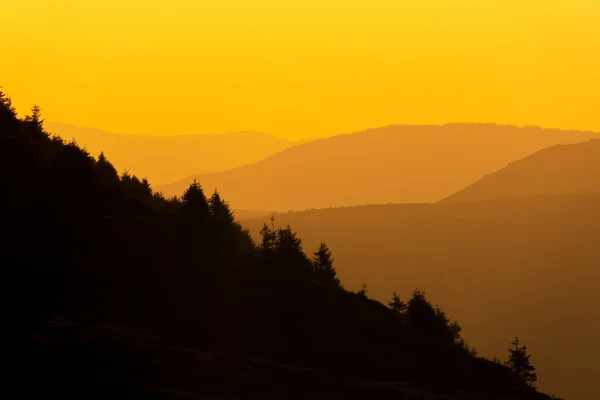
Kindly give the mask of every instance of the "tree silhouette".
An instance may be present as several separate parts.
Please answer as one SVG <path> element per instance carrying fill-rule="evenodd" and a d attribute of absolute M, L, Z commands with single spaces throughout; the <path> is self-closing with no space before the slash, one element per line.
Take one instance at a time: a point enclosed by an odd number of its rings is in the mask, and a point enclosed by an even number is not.
<path fill-rule="evenodd" d="M 413 291 L 412 296 L 408 303 L 406 314 L 406 319 L 408 323 L 433 335 L 448 342 L 457 343 L 468 350 L 466 345 L 462 340 L 460 336 L 461 329 L 457 322 L 451 323 L 446 314 L 439 306 L 433 306 L 426 296 L 424 291 L 418 288 Z"/>
<path fill-rule="evenodd" d="M 404 315 L 406 311 L 407 307 L 407 304 L 403 301 L 400 298 L 396 292 L 393 292 L 393 296 L 391 301 L 387 303 L 391 309 L 397 311 L 400 315 Z"/>
<path fill-rule="evenodd" d="M 25 122 L 33 125 L 41 130 L 44 121 L 41 117 L 41 109 L 38 105 L 34 105 L 31 111 L 31 115 L 26 116 L 24 120 Z"/>
<path fill-rule="evenodd" d="M 136 199 L 141 200 L 148 204 L 150 203 L 153 197 L 151 186 L 146 178 L 143 178 L 141 181 L 136 175 L 131 175 L 127 172 L 124 172 L 121 178 L 122 184 L 126 195 Z"/>
<path fill-rule="evenodd" d="M 221 198 L 216 188 L 215 189 L 210 199 L 208 200 L 209 210 L 211 217 L 215 223 L 216 226 L 230 226 L 234 224 L 235 220 L 232 212 L 230 208 L 228 203 Z"/>
<path fill-rule="evenodd" d="M 411 299 L 409 300 L 406 313 L 407 321 L 411 324 L 417 327 L 430 327 L 434 325 L 437 318 L 435 310 L 431 303 L 428 300 L 424 291 L 417 288 L 412 293 Z"/>
<path fill-rule="evenodd" d="M 522 346 L 518 337 L 516 337 L 512 343 L 512 348 L 509 348 L 509 358 L 506 364 L 517 378 L 527 385 L 533 387 L 534 383 L 537 379 L 537 375 L 535 372 L 535 367 L 531 364 L 530 359 L 531 355 L 527 353 L 527 346 Z"/>
<path fill-rule="evenodd" d="M 16 125 L 18 121 L 16 118 L 16 111 L 14 107 L 10 98 L 2 91 L 0 86 L 0 127 L 5 128 Z M 3 129 L 2 134 L 9 133 Z"/>
<path fill-rule="evenodd" d="M 458 342 L 461 340 L 461 336 L 462 328 L 456 320 L 449 325 L 451 334 L 454 341 Z"/>
<path fill-rule="evenodd" d="M 261 230 L 260 229 L 261 241 L 260 248 L 263 255 L 266 256 L 274 256 L 275 252 L 276 233 L 273 227 L 274 223 L 274 216 L 270 218 L 272 226 L 270 228 L 265 222 Z"/>
<path fill-rule="evenodd" d="M 66 204 L 85 199 L 91 199 L 96 191 L 94 186 L 95 180 L 95 159 L 86 151 L 78 146 L 74 141 L 62 146 L 53 161 L 49 174 L 49 178 L 48 185 L 54 188 L 53 192 L 57 200 L 61 200 Z"/>
<path fill-rule="evenodd" d="M 275 257 L 279 265 L 293 271 L 307 276 L 312 274 L 312 266 L 302 248 L 302 240 L 297 236 L 296 232 L 292 231 L 291 226 L 288 224 L 285 228 L 281 228 L 276 231 L 275 238 L 274 249 Z"/>
<path fill-rule="evenodd" d="M 119 177 L 117 171 L 113 165 L 105 156 L 103 152 L 101 152 L 95 165 L 95 170 L 96 176 L 99 182 L 106 187 L 114 189 L 120 186 L 120 182 Z"/>
<path fill-rule="evenodd" d="M 195 179 L 194 181 L 184 193 L 182 197 L 182 203 L 180 213 L 180 217 L 187 223 L 197 225 L 195 224 L 205 225 L 207 222 L 210 215 L 210 211 L 208 203 L 201 186 Z"/>
<path fill-rule="evenodd" d="M 363 283 L 361 289 L 357 292 L 357 296 L 358 295 L 362 297 L 367 298 L 367 284 L 365 283 Z"/>
<path fill-rule="evenodd" d="M 335 268 L 333 266 L 333 258 L 330 250 L 323 241 L 320 245 L 318 250 L 313 254 L 313 267 L 315 271 L 315 274 L 318 280 L 328 285 L 339 287 L 340 285 L 340 281 L 337 277 Z"/>

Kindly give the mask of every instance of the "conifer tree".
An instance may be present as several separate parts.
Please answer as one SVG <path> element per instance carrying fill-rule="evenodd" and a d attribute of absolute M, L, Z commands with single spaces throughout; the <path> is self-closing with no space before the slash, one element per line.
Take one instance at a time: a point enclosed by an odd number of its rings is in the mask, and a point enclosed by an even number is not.
<path fill-rule="evenodd" d="M 151 186 L 147 178 L 145 176 L 141 181 L 141 186 L 144 193 L 144 195 L 149 196 L 147 195 L 152 195 L 152 191 Z"/>
<path fill-rule="evenodd" d="M 365 283 L 364 282 L 361 288 L 356 294 L 362 297 L 367 298 L 367 284 Z"/>
<path fill-rule="evenodd" d="M 275 252 L 276 233 L 274 229 L 274 216 L 270 217 L 271 223 L 271 228 L 264 222 L 263 227 L 260 231 L 261 238 L 261 243 L 260 247 L 263 255 L 270 256 L 274 256 Z"/>
<path fill-rule="evenodd" d="M 413 291 L 411 298 L 408 303 L 406 315 L 407 321 L 415 327 L 426 328 L 430 328 L 435 325 L 437 318 L 435 309 L 426 297 L 425 292 L 418 288 Z"/>
<path fill-rule="evenodd" d="M 99 182 L 103 185 L 107 187 L 114 188 L 118 187 L 120 183 L 119 177 L 117 171 L 113 165 L 105 156 L 103 152 L 101 152 L 98 157 L 98 159 L 94 166 L 97 178 Z"/>
<path fill-rule="evenodd" d="M 388 304 L 391 309 L 396 311 L 403 316 L 405 312 L 407 308 L 407 304 L 403 301 L 400 298 L 396 292 L 393 292 L 393 296 L 391 301 Z"/>
<path fill-rule="evenodd" d="M 217 226 L 232 226 L 235 222 L 233 214 L 230 208 L 228 203 L 221 198 L 216 188 L 215 189 L 211 197 L 208 201 L 209 209 L 211 217 L 215 222 Z"/>
<path fill-rule="evenodd" d="M 318 250 L 313 254 L 313 267 L 318 280 L 328 285 L 339 287 L 340 285 L 340 281 L 337 277 L 336 271 L 333 265 L 333 260 L 331 252 L 326 244 L 323 241 L 320 245 Z"/>
<path fill-rule="evenodd" d="M 527 353 L 527 346 L 522 346 L 518 337 L 516 337 L 512 343 L 512 348 L 509 348 L 509 358 L 506 364 L 517 378 L 530 387 L 533 387 L 534 382 L 537 380 L 537 375 L 535 372 L 535 367 L 531 364 L 530 359 L 531 355 Z"/>
<path fill-rule="evenodd" d="M 29 123 L 35 126 L 40 129 L 41 129 L 44 121 L 41 117 L 41 109 L 38 105 L 34 105 L 31 111 L 31 115 L 26 116 L 24 120 L 25 120 L 25 122 Z"/>
<path fill-rule="evenodd" d="M 274 231 L 273 254 L 277 263 L 279 266 L 295 273 L 303 275 L 311 279 L 315 278 L 312 264 L 302 249 L 302 241 L 292 229 L 289 224 L 284 228 L 280 228 Z"/>
<path fill-rule="evenodd" d="M 180 216 L 186 223 L 193 224 L 205 224 L 208 220 L 210 213 L 209 206 L 201 186 L 195 179 L 193 182 L 184 193 L 182 199 L 182 203 L 180 211 Z"/>
<path fill-rule="evenodd" d="M 23 120 L 25 129 L 25 131 L 37 138 L 37 140 L 47 137 L 48 135 L 43 129 L 43 120 L 41 117 L 41 110 L 39 106 L 35 105 L 31 110 L 31 114 L 26 116 Z"/>
<path fill-rule="evenodd" d="M 2 91 L 0 86 L 0 127 L 5 126 L 7 127 L 9 123 L 13 123 L 16 122 L 16 111 L 14 107 L 10 98 Z"/>
<path fill-rule="evenodd" d="M 462 329 L 462 328 L 456 320 L 449 325 L 450 331 L 451 334 L 454 341 L 460 343 L 462 339 L 461 335 Z"/>

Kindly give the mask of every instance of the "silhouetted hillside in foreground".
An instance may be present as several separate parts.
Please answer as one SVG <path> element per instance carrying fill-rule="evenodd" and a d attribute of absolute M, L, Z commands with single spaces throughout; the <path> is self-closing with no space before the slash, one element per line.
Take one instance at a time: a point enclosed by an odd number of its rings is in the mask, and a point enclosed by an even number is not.
<path fill-rule="evenodd" d="M 9 351 L 7 380 L 22 397 L 97 398 L 315 398 L 315 393 L 328 398 L 391 398 L 403 388 L 417 387 L 417 393 L 454 394 L 465 391 L 475 398 L 494 394 L 492 398 L 549 399 L 533 389 L 518 369 L 477 357 L 461 338 L 460 327 L 416 290 L 406 305 L 398 299 L 388 307 L 361 294 L 344 291 L 336 277 L 327 245 L 320 243 L 312 261 L 303 251 L 302 242 L 290 228 L 274 229 L 264 226 L 260 247 L 255 246 L 246 232 L 233 219 L 226 202 L 216 192 L 207 199 L 198 183 L 191 184 L 180 199 L 167 199 L 152 192 L 148 182 L 129 175 L 118 176 L 113 166 L 103 155 L 96 160 L 80 148 L 45 134 L 38 108 L 23 120 L 17 120 L 9 99 L 0 93 L 0 174 L 8 194 L 0 198 L 1 245 L 8 310 L 4 315 Z"/>
<path fill-rule="evenodd" d="M 74 140 L 82 147 L 94 155 L 104 152 L 120 173 L 126 171 L 148 178 L 151 182 L 166 184 L 179 180 L 194 173 L 206 173 L 227 170 L 247 164 L 257 162 L 270 155 L 275 154 L 296 144 L 297 143 L 261 132 L 236 132 L 224 134 L 200 135 L 154 136 L 122 135 L 90 128 L 84 128 L 65 124 L 49 123 L 44 127 L 50 132 L 58 135 L 66 141 Z"/>
<path fill-rule="evenodd" d="M 255 164 L 217 173 L 194 176 L 208 188 L 217 187 L 234 208 L 282 211 L 373 204 L 423 202 L 435 202 L 471 184 L 485 174 L 499 170 L 511 162 L 527 156 L 534 152 L 552 145 L 581 142 L 598 137 L 596 133 L 486 124 L 450 124 L 441 126 L 408 126 L 396 125 L 318 140 L 290 148 Z M 159 186 L 158 190 L 168 195 L 178 195 L 192 182 L 193 176 L 172 184 Z"/>
<path fill-rule="evenodd" d="M 473 201 L 539 195 L 575 194 L 600 193 L 600 139 L 581 143 L 565 145 L 559 145 L 544 149 L 525 158 L 517 161 L 498 171 L 488 175 L 464 189 L 442 200 L 442 202 L 454 202 Z"/>
<path fill-rule="evenodd" d="M 326 241 L 335 255 L 338 275 L 349 289 L 356 290 L 366 281 L 369 296 L 381 301 L 388 301 L 391 292 L 406 293 L 414 286 L 424 287 L 433 300 L 443 302 L 446 310 L 460 321 L 465 330 L 465 336 L 485 357 L 502 354 L 506 341 L 517 333 L 529 343 L 540 375 L 539 385 L 542 389 L 561 394 L 572 400 L 600 398 L 600 391 L 593 378 L 600 352 L 600 293 L 598 289 L 600 274 L 600 195 L 530 197 L 469 203 L 384 205 L 317 210 L 275 215 L 275 225 L 291 223 L 308 247 L 314 247 L 322 240 Z M 241 221 L 256 236 L 265 219 Z"/>

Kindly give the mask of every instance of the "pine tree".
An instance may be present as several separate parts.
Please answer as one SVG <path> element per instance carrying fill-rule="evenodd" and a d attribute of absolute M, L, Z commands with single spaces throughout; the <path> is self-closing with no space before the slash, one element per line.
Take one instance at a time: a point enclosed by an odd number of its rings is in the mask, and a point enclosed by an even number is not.
<path fill-rule="evenodd" d="M 29 123 L 41 129 L 44 121 L 41 117 L 41 109 L 38 105 L 34 105 L 31 111 L 31 115 L 26 116 L 24 120 L 25 120 L 25 122 Z"/>
<path fill-rule="evenodd" d="M 144 196 L 151 196 L 152 194 L 152 189 L 150 184 L 147 178 L 145 177 L 140 181 L 142 190 L 144 194 Z"/>
<path fill-rule="evenodd" d="M 339 287 L 340 285 L 340 281 L 337 277 L 335 268 L 333 266 L 333 260 L 331 252 L 325 243 L 323 241 L 320 245 L 318 250 L 313 254 L 313 267 L 315 271 L 315 274 L 318 280 L 328 285 Z"/>
<path fill-rule="evenodd" d="M 531 355 L 527 353 L 527 346 L 521 346 L 519 338 L 517 336 L 512 343 L 513 348 L 509 348 L 509 358 L 505 365 L 513 372 L 516 377 L 528 386 L 533 387 L 534 382 L 537 380 L 537 375 L 535 372 L 535 367 L 531 364 L 530 359 Z"/>
<path fill-rule="evenodd" d="M 462 328 L 458 323 L 457 321 L 453 321 L 449 326 L 452 337 L 455 342 L 461 342 L 462 338 L 461 336 Z"/>
<path fill-rule="evenodd" d="M 119 177 L 117 171 L 110 161 L 106 158 L 103 152 L 101 152 L 96 163 L 94 167 L 97 178 L 100 183 L 105 186 L 113 189 L 119 186 L 120 182 Z"/>
<path fill-rule="evenodd" d="M 211 217 L 217 226 L 232 226 L 235 222 L 233 214 L 230 208 L 228 203 L 221 198 L 216 188 L 215 189 L 211 197 L 208 201 L 209 209 Z"/>
<path fill-rule="evenodd" d="M 8 125 L 9 122 L 15 123 L 16 119 L 17 114 L 15 109 L 10 98 L 2 91 L 0 86 L 0 126 Z"/>
<path fill-rule="evenodd" d="M 263 227 L 260 231 L 261 238 L 261 243 L 260 248 L 263 255 L 268 256 L 274 256 L 275 252 L 276 233 L 274 229 L 274 216 L 270 217 L 271 223 L 271 228 L 264 222 Z"/>
<path fill-rule="evenodd" d="M 206 224 L 210 214 L 209 206 L 201 186 L 195 179 L 193 182 L 184 193 L 182 199 L 182 203 L 180 211 L 180 216 L 187 224 Z"/>
<path fill-rule="evenodd" d="M 314 271 L 311 262 L 303 251 L 301 239 L 297 235 L 297 233 L 292 230 L 289 224 L 284 228 L 280 228 L 275 231 L 274 250 L 274 255 L 277 263 L 280 267 L 298 274 L 300 274 L 312 279 L 314 278 Z"/>
<path fill-rule="evenodd" d="M 365 283 L 364 282 L 361 288 L 356 294 L 362 297 L 367 298 L 367 284 Z"/>
<path fill-rule="evenodd" d="M 279 258 L 290 261 L 296 258 L 307 259 L 302 249 L 302 243 L 300 238 L 298 238 L 296 232 L 293 232 L 289 223 L 285 228 L 281 228 L 276 231 L 275 240 L 275 252 Z"/>
<path fill-rule="evenodd" d="M 424 291 L 419 289 L 415 289 L 412 294 L 411 298 L 408 303 L 406 314 L 407 321 L 413 326 L 421 328 L 430 329 L 434 326 L 437 319 L 436 312 L 434 308 L 427 298 Z"/>
<path fill-rule="evenodd" d="M 407 308 L 407 304 L 403 301 L 399 297 L 396 292 L 393 292 L 393 296 L 391 301 L 388 304 L 391 309 L 396 311 L 403 316 L 405 312 Z"/>
<path fill-rule="evenodd" d="M 126 195 L 147 202 L 151 201 L 153 197 L 151 186 L 146 178 L 140 179 L 135 175 L 130 175 L 126 170 L 121 177 L 122 185 Z"/>

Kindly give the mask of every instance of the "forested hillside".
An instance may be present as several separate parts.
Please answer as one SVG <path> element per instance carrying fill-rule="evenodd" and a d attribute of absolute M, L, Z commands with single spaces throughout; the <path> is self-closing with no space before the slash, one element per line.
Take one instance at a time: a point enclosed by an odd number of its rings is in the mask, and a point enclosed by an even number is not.
<path fill-rule="evenodd" d="M 349 289 L 357 290 L 366 282 L 369 296 L 380 301 L 388 301 L 391 292 L 406 293 L 416 286 L 425 287 L 431 299 L 444 304 L 446 310 L 462 323 L 465 338 L 485 356 L 504 358 L 505 343 L 516 333 L 531 346 L 534 362 L 540 374 L 539 387 L 563 395 L 572 400 L 583 400 L 600 397 L 600 390 L 592 378 L 600 351 L 600 323 L 600 294 L 597 283 L 600 279 L 600 194 L 591 194 L 537 196 L 470 202 L 423 204 L 398 204 L 325 209 L 275 215 L 275 226 L 293 225 L 309 249 L 325 240 L 335 256 L 337 274 Z M 260 228 L 270 219 L 264 218 L 241 221 L 258 241 Z"/>
<path fill-rule="evenodd" d="M 206 197 L 201 184 L 194 181 L 180 198 L 167 199 L 152 190 L 148 181 L 128 174 L 120 176 L 103 154 L 95 158 L 73 143 L 50 137 L 44 130 L 40 110 L 36 106 L 26 118 L 18 120 L 9 98 L 0 92 L 0 172 L 5 191 L 0 200 L 2 257 L 9 311 L 5 317 L 10 350 L 8 381 L 20 395 L 65 398 L 420 398 L 436 395 L 476 399 L 486 398 L 549 399 L 532 387 L 535 380 L 526 358 L 528 351 L 517 342 L 507 365 L 481 358 L 462 339 L 460 326 L 429 301 L 421 289 L 405 295 L 406 303 L 398 296 L 387 306 L 370 299 L 365 291 L 355 293 L 345 290 L 338 278 L 326 243 L 305 253 L 299 236 L 288 226 L 276 229 L 264 224 L 258 246 L 233 218 L 226 202 L 216 192 Z"/>

